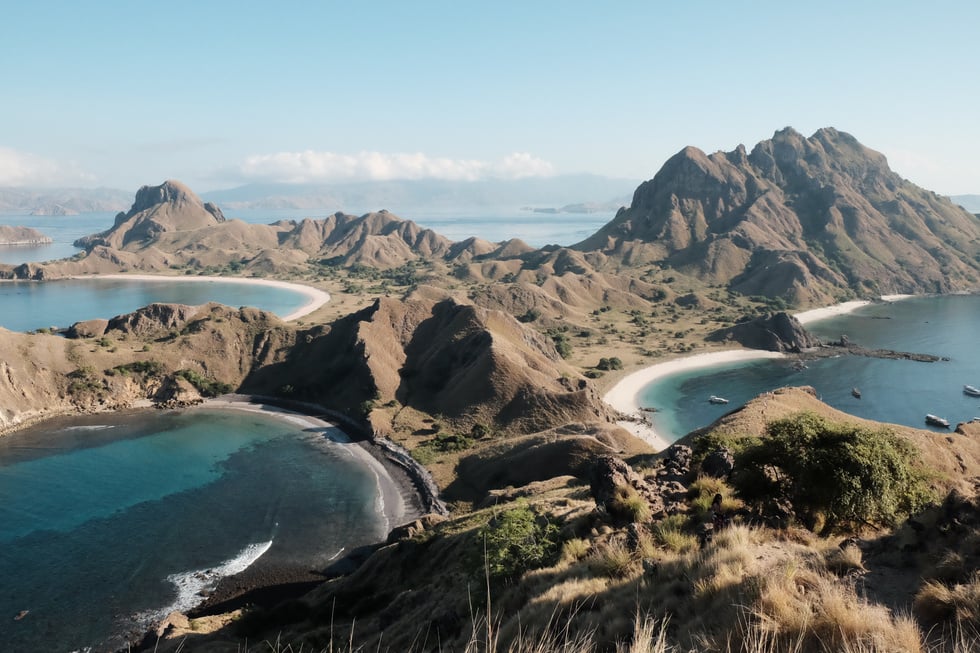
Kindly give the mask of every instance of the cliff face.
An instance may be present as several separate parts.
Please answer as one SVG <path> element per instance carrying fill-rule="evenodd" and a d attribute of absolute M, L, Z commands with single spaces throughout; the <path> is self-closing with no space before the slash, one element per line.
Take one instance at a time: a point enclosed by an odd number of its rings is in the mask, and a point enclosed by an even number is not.
<path fill-rule="evenodd" d="M 899 177 L 889 169 L 885 156 L 861 145 L 854 137 L 831 128 L 821 129 L 808 139 L 788 127 L 748 151 L 741 145 L 732 152 L 708 154 L 689 146 L 667 161 L 657 175 L 637 188 L 630 209 L 625 209 L 593 236 L 574 247 L 586 251 L 599 251 L 635 262 L 666 260 L 670 265 L 745 294 L 779 295 L 800 303 L 829 302 L 844 293 L 866 294 L 943 292 L 978 287 L 980 280 L 980 220 L 960 207 Z"/>

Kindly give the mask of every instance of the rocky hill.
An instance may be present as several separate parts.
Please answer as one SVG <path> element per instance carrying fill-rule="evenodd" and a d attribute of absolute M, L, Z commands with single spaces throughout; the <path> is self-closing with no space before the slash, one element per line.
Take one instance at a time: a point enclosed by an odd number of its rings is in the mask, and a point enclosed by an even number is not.
<path fill-rule="evenodd" d="M 32 228 L 27 227 L 0 225 L 0 245 L 30 245 L 51 243 L 53 239 Z"/>
<path fill-rule="evenodd" d="M 85 237 L 76 241 L 76 246 L 88 248 L 98 245 L 124 249 L 128 246 L 145 245 L 167 232 L 193 230 L 224 222 L 225 218 L 216 205 L 202 202 L 191 190 L 179 182 L 171 180 L 157 186 L 143 186 L 137 192 L 134 203 L 128 212 L 117 214 L 112 228 L 99 234 Z"/>
<path fill-rule="evenodd" d="M 583 251 L 599 251 L 633 264 L 658 261 L 748 295 L 780 296 L 797 304 L 827 303 L 846 295 L 946 292 L 980 287 L 980 220 L 947 199 L 914 185 L 891 171 L 884 156 L 860 144 L 853 136 L 830 128 L 821 129 L 808 139 L 788 127 L 748 151 L 743 146 L 709 155 L 689 146 L 668 160 L 654 178 L 638 186 L 631 204 L 594 235 L 574 247 Z"/>

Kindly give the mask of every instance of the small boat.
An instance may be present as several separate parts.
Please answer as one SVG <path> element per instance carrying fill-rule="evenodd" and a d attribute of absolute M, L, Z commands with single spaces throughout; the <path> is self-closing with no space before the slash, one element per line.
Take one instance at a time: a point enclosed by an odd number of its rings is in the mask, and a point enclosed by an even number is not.
<path fill-rule="evenodd" d="M 729 400 L 725 398 L 719 396 L 711 395 L 708 401 L 713 404 L 728 404 Z"/>
<path fill-rule="evenodd" d="M 976 397 L 980 397 L 980 388 L 970 385 L 964 385 L 963 392 L 967 395 Z"/>
<path fill-rule="evenodd" d="M 949 428 L 950 425 L 948 420 L 931 414 L 927 414 L 925 418 L 926 424 L 945 428 Z"/>
<path fill-rule="evenodd" d="M 856 387 L 853 387 L 851 391 L 852 396 L 859 399 L 862 397 L 861 391 Z"/>

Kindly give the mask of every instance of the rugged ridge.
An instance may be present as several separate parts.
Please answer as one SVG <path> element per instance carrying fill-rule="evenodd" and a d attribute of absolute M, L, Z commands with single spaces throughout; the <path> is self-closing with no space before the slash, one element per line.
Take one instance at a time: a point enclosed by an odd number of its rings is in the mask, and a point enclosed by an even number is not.
<path fill-rule="evenodd" d="M 980 286 L 980 220 L 955 204 L 902 178 L 890 170 L 884 156 L 860 144 L 853 136 L 827 127 L 806 138 L 788 127 L 748 151 L 741 145 L 731 152 L 708 154 L 689 146 L 668 160 L 654 178 L 638 186 L 631 205 L 591 237 L 573 247 L 583 251 L 600 251 L 634 264 L 658 261 L 748 295 L 781 296 L 798 304 L 830 303 L 843 295 L 947 292 Z"/>

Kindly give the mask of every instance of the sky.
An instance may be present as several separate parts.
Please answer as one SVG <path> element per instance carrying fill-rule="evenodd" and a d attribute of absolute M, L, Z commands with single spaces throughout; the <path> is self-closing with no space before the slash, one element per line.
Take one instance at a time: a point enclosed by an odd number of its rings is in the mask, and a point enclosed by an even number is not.
<path fill-rule="evenodd" d="M 893 169 L 917 184 L 943 194 L 980 193 L 980 57 L 977 53 L 980 2 L 832 1 L 810 3 L 724 0 L 590 2 L 541 0 L 478 2 L 341 2 L 111 1 L 71 2 L 3 0 L 0 43 L 0 186 L 69 186 L 132 189 L 177 178 L 199 192 L 264 182 L 325 182 L 382 179 L 479 179 L 586 173 L 637 180 L 651 178 L 667 158 L 690 144 L 708 152 L 752 145 L 788 125 L 808 136 L 821 127 L 833 126 L 886 155 Z"/>

